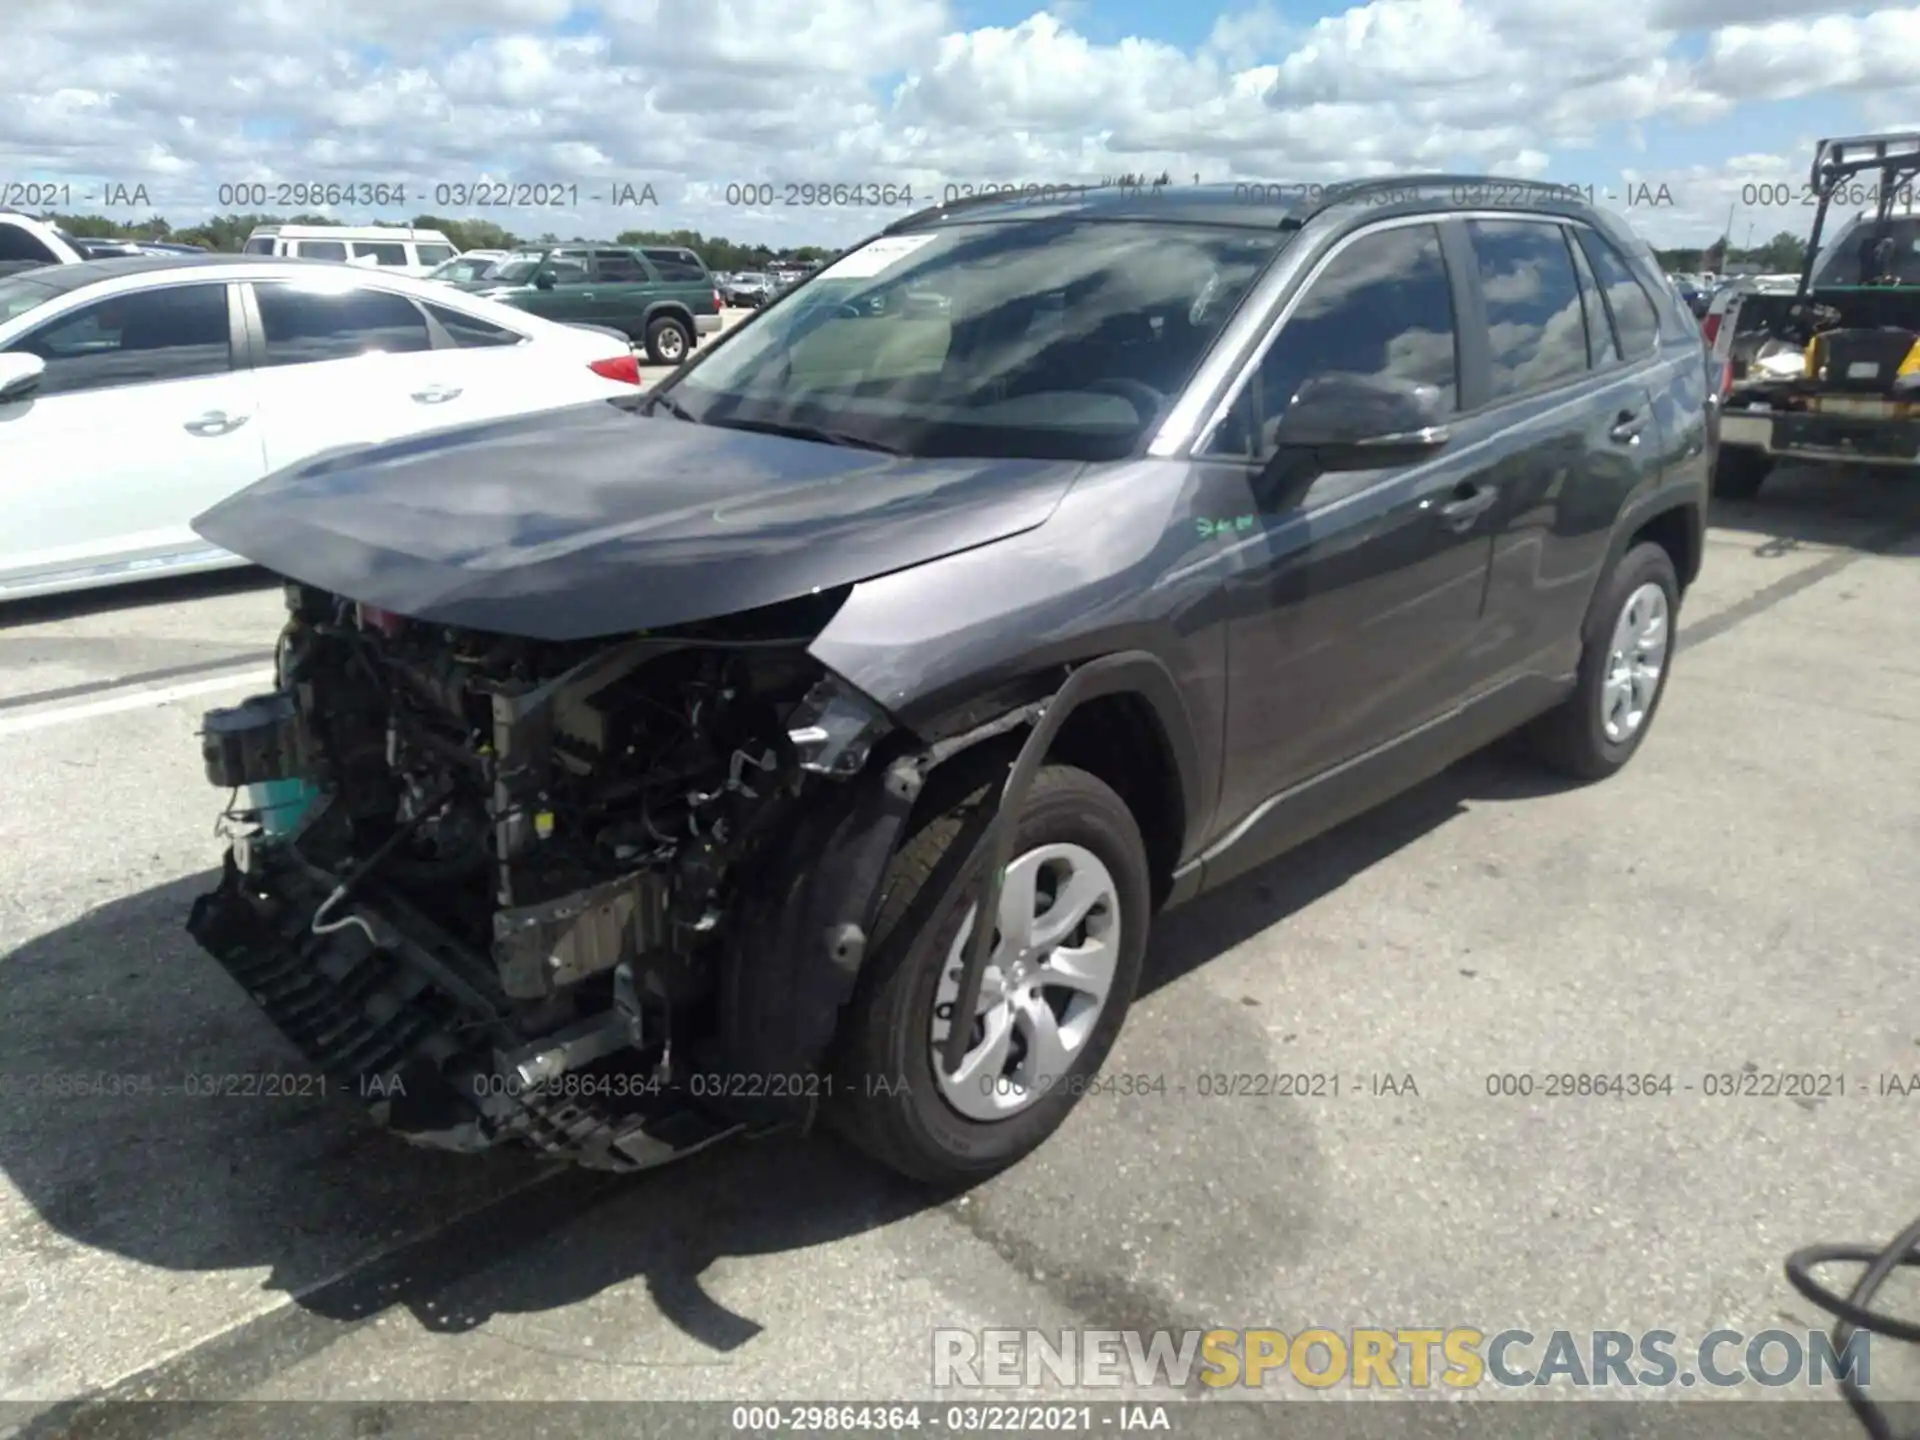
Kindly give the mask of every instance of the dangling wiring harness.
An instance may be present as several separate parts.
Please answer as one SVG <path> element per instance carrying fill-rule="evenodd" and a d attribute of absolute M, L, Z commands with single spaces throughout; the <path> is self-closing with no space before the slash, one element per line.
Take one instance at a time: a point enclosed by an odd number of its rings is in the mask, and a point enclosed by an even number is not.
<path fill-rule="evenodd" d="M 1870 1306 L 1889 1277 L 1900 1267 L 1920 1267 L 1920 1220 L 1916 1220 L 1881 1250 L 1859 1244 L 1831 1244 L 1806 1247 L 1789 1256 L 1785 1268 L 1788 1281 L 1804 1297 L 1838 1319 L 1832 1333 L 1837 1354 L 1843 1354 L 1857 1331 L 1920 1345 L 1920 1324 L 1877 1313 Z M 1899 1435 L 1883 1406 L 1868 1398 L 1850 1371 L 1841 1377 L 1842 1394 L 1873 1440 L 1920 1440 L 1920 1429 Z M 1816 1280 L 1812 1272 L 1821 1266 L 1858 1263 L 1866 1267 L 1848 1295 L 1842 1297 Z"/>

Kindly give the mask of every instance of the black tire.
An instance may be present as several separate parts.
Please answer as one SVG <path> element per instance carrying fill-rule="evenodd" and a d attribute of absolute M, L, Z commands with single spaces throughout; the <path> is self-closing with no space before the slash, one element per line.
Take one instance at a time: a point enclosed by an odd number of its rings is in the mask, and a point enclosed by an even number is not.
<path fill-rule="evenodd" d="M 1712 492 L 1715 497 L 1736 501 L 1753 500 L 1773 468 L 1773 458 L 1764 451 L 1740 446 L 1722 446 L 1717 457 L 1712 478 Z"/>
<path fill-rule="evenodd" d="M 1583 648 L 1576 686 L 1566 700 L 1534 722 L 1527 733 L 1537 756 L 1551 768 L 1580 781 L 1605 779 L 1625 766 L 1650 732 L 1672 671 L 1680 603 L 1679 585 L 1671 556 L 1658 544 L 1645 542 L 1629 548 L 1597 590 L 1583 629 Z M 1630 595 L 1649 582 L 1659 585 L 1666 595 L 1668 622 L 1667 648 L 1655 690 L 1640 726 L 1620 742 L 1611 741 L 1604 731 L 1600 699 L 1609 664 L 1613 630 Z"/>
<path fill-rule="evenodd" d="M 655 364 L 678 364 L 685 360 L 692 347 L 692 338 L 686 326 L 672 316 L 660 316 L 647 323 L 644 342 L 650 361 Z"/>
<path fill-rule="evenodd" d="M 915 936 L 894 931 L 960 829 L 967 813 L 987 797 L 985 787 L 927 820 L 898 852 L 883 883 L 882 910 L 874 930 L 873 958 L 842 1018 L 830 1113 L 838 1130 L 873 1159 L 910 1179 L 942 1187 L 975 1182 L 1002 1170 L 1036 1148 L 1066 1119 L 1085 1080 L 1103 1064 L 1130 1007 L 1144 958 L 1151 913 L 1149 864 L 1136 820 L 1120 797 L 1100 779 L 1075 767 L 1047 766 L 1040 771 L 1020 814 L 1012 853 L 1016 856 L 1043 844 L 1070 843 L 1086 847 L 1106 866 L 1117 887 L 1121 948 L 1105 1008 L 1066 1076 L 1039 1099 L 1002 1121 L 982 1122 L 965 1117 L 943 1097 L 936 1081 L 930 1024 L 941 968 L 971 904 L 952 904 L 944 920 Z M 968 895 L 978 895 L 978 870 L 959 880 Z"/>

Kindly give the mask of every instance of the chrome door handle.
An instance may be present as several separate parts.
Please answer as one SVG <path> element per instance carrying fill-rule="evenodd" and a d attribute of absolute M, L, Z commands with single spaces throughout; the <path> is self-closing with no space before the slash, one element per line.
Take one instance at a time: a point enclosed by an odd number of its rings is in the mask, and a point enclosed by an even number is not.
<path fill-rule="evenodd" d="M 458 397 L 463 392 L 462 388 L 435 385 L 413 393 L 411 398 L 417 402 L 427 404 L 443 403 Z"/>
<path fill-rule="evenodd" d="M 188 432 L 197 436 L 209 437 L 223 435 L 241 427 L 250 417 L 246 414 L 231 416 L 223 411 L 214 410 L 184 422 L 184 427 Z"/>
<path fill-rule="evenodd" d="M 1496 487 L 1464 486 L 1456 490 L 1454 499 L 1435 507 L 1436 513 L 1456 530 L 1465 530 L 1495 503 L 1499 493 Z"/>
<path fill-rule="evenodd" d="M 1646 413 L 1621 412 L 1616 421 L 1609 431 L 1610 438 L 1619 443 L 1632 444 L 1637 442 L 1647 423 Z"/>

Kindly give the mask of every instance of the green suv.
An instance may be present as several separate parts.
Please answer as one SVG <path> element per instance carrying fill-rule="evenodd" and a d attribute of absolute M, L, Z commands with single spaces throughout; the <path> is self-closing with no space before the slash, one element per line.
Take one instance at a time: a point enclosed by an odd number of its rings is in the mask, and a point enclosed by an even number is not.
<path fill-rule="evenodd" d="M 721 329 L 721 304 L 714 281 L 699 257 L 691 250 L 590 245 L 519 249 L 500 261 L 485 279 L 460 283 L 457 287 L 561 323 L 602 326 L 620 331 L 645 348 L 650 361 L 657 364 L 679 364 L 699 337 Z"/>

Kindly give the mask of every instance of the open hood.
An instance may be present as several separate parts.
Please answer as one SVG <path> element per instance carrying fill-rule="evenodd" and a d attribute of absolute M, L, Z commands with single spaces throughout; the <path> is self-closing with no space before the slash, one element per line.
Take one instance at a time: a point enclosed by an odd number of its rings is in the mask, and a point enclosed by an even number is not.
<path fill-rule="evenodd" d="M 773 604 L 918 564 L 1033 528 L 1047 520 L 1082 467 L 1076 462 L 987 459 L 913 459 L 642 415 L 624 398 L 329 453 L 266 478 L 197 517 L 193 527 L 203 538 L 274 572 L 373 606 L 435 623 L 562 642 L 670 626 Z"/>

